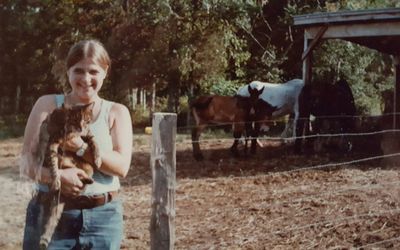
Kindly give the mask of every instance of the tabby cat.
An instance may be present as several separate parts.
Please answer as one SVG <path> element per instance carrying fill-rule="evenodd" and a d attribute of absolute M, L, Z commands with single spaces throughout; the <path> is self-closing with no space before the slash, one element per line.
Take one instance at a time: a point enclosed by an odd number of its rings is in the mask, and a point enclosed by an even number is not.
<path fill-rule="evenodd" d="M 95 168 L 101 167 L 101 159 L 99 153 L 99 148 L 94 140 L 89 128 L 92 115 L 93 103 L 85 105 L 79 105 L 68 108 L 63 106 L 54 110 L 41 125 L 40 130 L 37 157 L 40 164 L 50 170 L 51 182 L 49 186 L 49 190 L 43 202 L 43 207 L 42 218 L 44 223 L 44 227 L 40 242 L 40 249 L 46 249 L 50 241 L 63 211 L 65 204 L 60 197 L 60 192 L 61 186 L 59 169 L 77 167 L 85 171 L 89 177 L 80 180 L 85 184 L 89 184 L 93 183 L 92 176 Z M 82 158 L 77 156 L 74 152 L 64 151 L 62 148 L 62 143 L 76 136 L 80 136 L 88 145 L 88 150 L 93 153 L 94 167 Z"/>

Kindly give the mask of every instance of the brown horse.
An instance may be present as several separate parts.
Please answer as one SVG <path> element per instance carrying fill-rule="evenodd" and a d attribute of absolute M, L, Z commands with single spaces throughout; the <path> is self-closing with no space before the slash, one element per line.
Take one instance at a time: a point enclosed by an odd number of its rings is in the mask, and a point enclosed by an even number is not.
<path fill-rule="evenodd" d="M 212 124 L 222 125 L 225 124 L 232 124 L 233 130 L 234 142 L 230 149 L 234 156 L 238 156 L 239 154 L 237 147 L 240 139 L 243 134 L 246 137 L 252 135 L 252 123 L 257 118 L 252 114 L 256 108 L 257 110 L 258 99 L 252 99 L 248 97 L 238 96 L 230 96 L 213 95 L 209 96 L 202 96 L 194 100 L 191 104 L 191 110 L 197 125 L 192 130 L 192 138 L 193 154 L 195 159 L 199 160 L 203 159 L 199 144 L 199 138 L 202 131 L 208 126 Z M 276 109 L 271 108 L 265 111 L 270 114 Z M 252 140 L 252 148 L 255 147 L 256 140 Z M 247 140 L 246 138 L 245 149 L 245 153 L 247 153 Z"/>
<path fill-rule="evenodd" d="M 235 139 L 234 143 L 231 147 L 231 151 L 236 157 L 238 154 L 237 145 L 243 133 L 246 137 L 249 132 L 247 131 L 248 125 L 250 105 L 249 98 L 236 96 L 225 96 L 214 95 L 210 96 L 202 96 L 194 100 L 191 105 L 191 110 L 197 125 L 192 130 L 192 138 L 193 154 L 196 160 L 202 160 L 203 156 L 200 149 L 199 140 L 201 132 L 208 126 L 213 124 L 222 125 L 232 124 L 233 128 L 233 134 Z"/>

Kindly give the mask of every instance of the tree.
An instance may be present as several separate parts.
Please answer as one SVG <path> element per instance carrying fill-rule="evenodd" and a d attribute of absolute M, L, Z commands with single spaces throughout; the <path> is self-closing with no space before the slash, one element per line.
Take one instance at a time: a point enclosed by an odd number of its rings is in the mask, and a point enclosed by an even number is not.
<path fill-rule="evenodd" d="M 128 97 L 135 93 L 135 89 L 143 89 L 157 97 L 157 104 L 167 103 L 166 107 L 157 107 L 161 111 L 181 112 L 185 102 L 196 95 L 213 93 L 224 94 L 233 94 L 238 86 L 253 80 L 280 81 L 301 77 L 301 55 L 303 51 L 303 30 L 291 28 L 293 15 L 322 11 L 376 7 L 397 7 L 399 3 L 393 0 L 318 0 L 295 1 L 291 0 L 243 1 L 201 0 L 192 1 L 174 0 L 125 0 L 121 1 L 103 0 L 9 0 L 0 2 L 0 74 L 0 112 L 9 114 L 23 112 L 27 113 L 35 99 L 40 95 L 62 91 L 66 87 L 64 61 L 68 48 L 79 39 L 95 38 L 103 42 L 110 53 L 112 60 L 110 75 L 100 94 L 117 101 L 128 102 Z M 338 73 L 351 79 L 354 91 L 368 81 L 378 82 L 368 86 L 370 95 L 384 89 L 388 80 L 380 76 L 390 73 L 390 67 L 380 65 L 390 59 L 382 55 L 365 53 L 363 48 L 329 41 L 327 53 L 314 53 L 318 63 L 317 74 L 339 69 Z M 357 79 L 350 73 L 355 69 L 347 64 L 356 63 L 365 68 L 366 75 L 359 74 Z M 329 58 L 336 58 L 342 63 L 334 62 Z M 359 99 L 360 106 L 368 105 Z"/>
<path fill-rule="evenodd" d="M 131 86 L 150 87 L 154 81 L 158 84 L 160 92 L 165 91 L 168 97 L 168 111 L 178 111 L 178 97 L 186 94 L 193 90 L 199 92 L 207 92 L 217 79 L 225 79 L 228 73 L 234 72 L 236 77 L 240 77 L 243 64 L 249 56 L 243 36 L 238 31 L 243 23 L 249 23 L 250 19 L 249 13 L 256 3 L 243 3 L 243 1 L 195 1 L 191 2 L 183 1 L 164 1 L 145 1 L 132 3 L 128 6 L 135 6 L 127 10 L 130 16 L 128 21 L 113 33 L 113 41 L 118 41 L 121 37 L 125 44 L 130 44 L 129 49 L 130 58 L 126 57 L 124 61 L 124 65 L 129 65 L 127 71 L 121 75 L 122 81 Z M 134 30 L 138 32 L 129 36 L 122 37 L 126 30 Z"/>

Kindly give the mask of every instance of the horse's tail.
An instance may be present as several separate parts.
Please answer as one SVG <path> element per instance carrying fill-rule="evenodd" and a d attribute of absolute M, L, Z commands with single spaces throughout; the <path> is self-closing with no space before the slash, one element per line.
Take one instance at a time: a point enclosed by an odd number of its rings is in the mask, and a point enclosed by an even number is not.
<path fill-rule="evenodd" d="M 191 109 L 207 109 L 210 104 L 213 98 L 212 96 L 201 96 L 193 101 L 190 105 Z"/>

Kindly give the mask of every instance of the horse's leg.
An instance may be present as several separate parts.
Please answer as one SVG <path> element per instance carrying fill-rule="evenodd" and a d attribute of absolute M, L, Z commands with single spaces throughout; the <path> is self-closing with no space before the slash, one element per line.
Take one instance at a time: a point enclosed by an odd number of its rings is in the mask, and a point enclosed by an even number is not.
<path fill-rule="evenodd" d="M 354 131 L 353 130 L 350 123 L 352 118 L 348 117 L 345 117 L 338 121 L 340 121 L 340 133 L 342 134 L 340 137 L 340 142 L 341 150 L 346 153 L 350 152 L 353 148 L 353 144 L 352 141 L 351 136 L 345 134 L 351 133 Z"/>
<path fill-rule="evenodd" d="M 254 128 L 253 128 L 251 136 L 252 136 L 251 141 L 251 153 L 254 154 L 256 153 L 257 147 L 257 141 L 260 129 L 260 122 L 256 121 L 254 123 Z"/>
<path fill-rule="evenodd" d="M 294 115 L 293 113 L 289 115 L 289 118 L 287 123 L 286 123 L 284 131 L 281 133 L 281 137 L 282 137 L 285 143 L 289 143 L 293 140 L 293 136 L 294 132 L 293 129 L 295 129 L 294 124 L 294 119 L 293 115 Z"/>
<path fill-rule="evenodd" d="M 355 125 L 354 118 L 353 116 L 349 116 L 344 118 L 345 119 L 344 124 L 344 133 L 354 133 L 355 131 Z M 355 137 L 350 136 L 346 136 L 346 151 L 348 152 L 352 151 L 353 147 L 353 138 Z"/>
<path fill-rule="evenodd" d="M 294 106 L 295 116 L 295 128 L 294 126 L 295 132 L 295 148 L 294 146 L 295 153 L 301 153 L 306 150 L 310 148 L 311 139 L 306 137 L 310 134 L 310 125 L 311 127 L 310 116 L 312 111 L 311 106 L 310 87 L 305 86 L 298 97 Z"/>
<path fill-rule="evenodd" d="M 313 142 L 314 144 L 314 151 L 318 153 L 325 152 L 325 153 L 332 149 L 332 137 L 327 135 L 331 134 L 335 134 L 334 130 L 332 131 L 333 124 L 331 118 L 325 116 L 323 117 L 316 117 L 315 124 L 315 130 L 316 134 L 321 135 L 321 136 L 316 137 Z"/>
<path fill-rule="evenodd" d="M 239 155 L 238 149 L 237 148 L 243 132 L 244 131 L 244 127 L 243 124 L 242 124 L 237 123 L 233 125 L 233 130 L 234 142 L 230 149 L 232 153 L 235 157 L 238 157 Z"/>
<path fill-rule="evenodd" d="M 292 131 L 293 129 L 292 137 L 293 135 L 294 144 L 295 148 L 295 152 L 299 152 L 301 150 L 298 150 L 298 145 L 295 144 L 301 143 L 301 138 L 297 138 L 303 135 L 304 123 L 301 126 L 301 122 L 299 122 L 300 113 L 299 106 L 298 102 L 297 102 L 294 107 L 294 117 Z M 299 124 L 300 126 L 298 126 Z"/>
<path fill-rule="evenodd" d="M 306 135 L 308 134 L 307 129 L 308 126 L 307 125 L 309 120 L 310 119 L 305 117 L 307 116 L 301 116 L 297 122 L 296 125 L 296 135 L 299 135 L 295 138 L 295 142 L 294 149 L 295 153 L 301 153 L 302 151 L 301 147 L 302 147 L 303 138 L 300 138 L 301 135 Z"/>
<path fill-rule="evenodd" d="M 283 138 L 287 138 L 288 136 L 288 132 L 290 128 L 290 124 L 291 120 L 289 116 L 289 119 L 285 125 L 285 127 L 282 133 L 281 132 L 281 137 Z"/>
<path fill-rule="evenodd" d="M 239 141 L 241 138 L 241 132 L 236 131 L 235 130 L 233 134 L 234 138 L 234 142 L 230 149 L 230 150 L 235 157 L 238 157 L 239 155 L 238 149 L 237 149 L 239 142 Z"/>
<path fill-rule="evenodd" d="M 199 142 L 200 135 L 205 126 L 203 125 L 196 125 L 192 130 L 192 139 L 193 155 L 196 160 L 203 160 L 204 158 L 202 154 L 200 149 Z"/>
<path fill-rule="evenodd" d="M 253 124 L 255 122 L 248 121 L 245 124 L 245 129 L 244 127 L 245 135 L 245 155 L 248 155 L 248 142 L 250 138 L 250 141 L 252 136 Z"/>
<path fill-rule="evenodd" d="M 299 105 L 297 102 L 294 106 L 294 116 L 292 132 L 293 139 L 297 139 L 296 138 L 298 134 L 296 130 L 297 126 L 297 124 L 299 116 Z"/>

